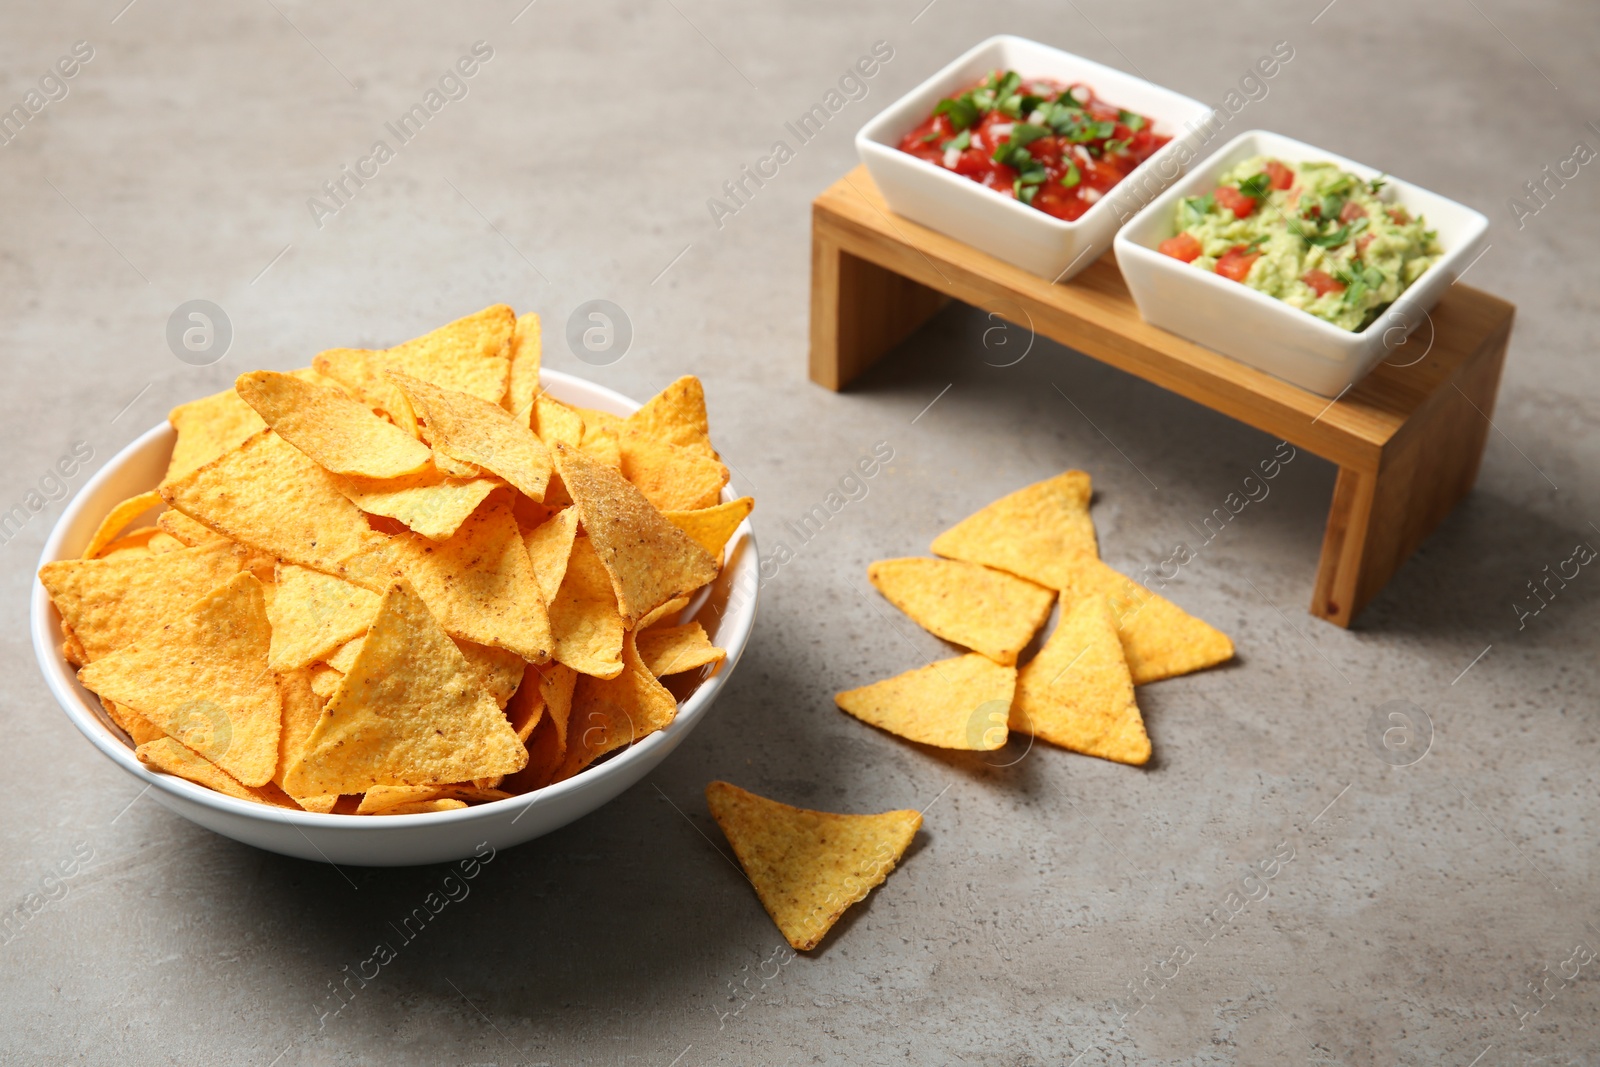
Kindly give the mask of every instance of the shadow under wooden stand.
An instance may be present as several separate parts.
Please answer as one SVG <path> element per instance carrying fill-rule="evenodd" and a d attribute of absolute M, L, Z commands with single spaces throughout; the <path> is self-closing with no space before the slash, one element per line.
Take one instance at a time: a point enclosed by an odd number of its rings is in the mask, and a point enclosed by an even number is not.
<path fill-rule="evenodd" d="M 891 213 L 863 167 L 858 167 L 818 197 L 813 206 L 810 377 L 827 388 L 839 391 L 951 299 L 1000 310 L 1003 318 L 1334 462 L 1338 469 L 1310 611 L 1345 628 L 1461 499 L 1475 481 L 1490 424 L 1514 314 L 1512 304 L 1459 284 L 1451 287 L 1429 318 L 1416 332 L 1395 356 L 1333 402 L 1143 322 L 1109 252 L 1067 284 L 1054 284 Z"/>

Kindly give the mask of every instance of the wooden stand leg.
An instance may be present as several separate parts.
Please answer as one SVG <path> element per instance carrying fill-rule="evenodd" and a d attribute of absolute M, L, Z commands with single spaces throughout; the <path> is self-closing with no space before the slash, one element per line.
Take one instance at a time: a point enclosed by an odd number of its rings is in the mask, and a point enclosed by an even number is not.
<path fill-rule="evenodd" d="M 1474 485 L 1486 442 L 1510 332 L 1509 318 L 1504 329 L 1492 336 L 1460 366 L 1454 378 L 1413 413 L 1400 433 L 1386 445 L 1376 472 L 1342 466 L 1335 485 L 1311 608 L 1313 614 L 1345 627 Z"/>
<path fill-rule="evenodd" d="M 810 379 L 834 392 L 843 388 L 891 348 L 903 340 L 944 305 L 949 298 L 925 286 L 848 253 L 819 233 L 814 232 L 812 256 Z"/>

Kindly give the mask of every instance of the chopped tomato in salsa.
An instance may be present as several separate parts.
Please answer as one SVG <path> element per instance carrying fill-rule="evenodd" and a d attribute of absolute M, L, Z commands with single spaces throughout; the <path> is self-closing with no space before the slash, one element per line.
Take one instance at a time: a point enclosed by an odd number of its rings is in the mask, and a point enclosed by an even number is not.
<path fill-rule="evenodd" d="M 1203 248 L 1199 240 L 1191 234 L 1186 232 L 1181 232 L 1176 235 L 1161 242 L 1158 246 L 1159 252 L 1187 263 L 1192 262 L 1202 254 Z"/>
<path fill-rule="evenodd" d="M 1255 261 L 1260 258 L 1260 253 L 1252 249 L 1247 245 L 1236 245 L 1218 258 L 1216 265 L 1216 273 L 1231 280 L 1243 283 Z"/>
<path fill-rule="evenodd" d="M 1314 269 L 1308 271 L 1300 278 L 1303 282 L 1313 289 L 1318 297 L 1333 293 L 1339 293 L 1345 290 L 1346 286 L 1322 270 Z"/>
<path fill-rule="evenodd" d="M 899 149 L 1030 205 L 1050 215 L 1068 221 L 1076 220 L 1130 173 L 1172 139 L 1153 131 L 1153 120 L 1099 100 L 1088 86 L 1040 78 L 1024 79 L 1012 71 L 996 71 L 971 88 L 939 102 L 931 116 L 902 139 Z"/>
<path fill-rule="evenodd" d="M 1270 160 L 1264 168 L 1270 179 L 1271 188 L 1279 190 L 1288 190 L 1294 183 L 1294 171 L 1277 160 Z"/>
<path fill-rule="evenodd" d="M 1237 218 L 1246 218 L 1254 212 L 1257 206 L 1257 200 L 1250 196 L 1231 186 L 1219 186 L 1213 193 L 1216 204 L 1224 209 L 1232 211 Z"/>

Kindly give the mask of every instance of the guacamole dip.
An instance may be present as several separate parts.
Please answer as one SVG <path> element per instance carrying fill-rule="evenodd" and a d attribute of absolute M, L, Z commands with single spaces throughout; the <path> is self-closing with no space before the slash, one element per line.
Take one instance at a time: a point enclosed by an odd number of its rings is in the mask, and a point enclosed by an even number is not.
<path fill-rule="evenodd" d="M 1435 233 L 1401 207 L 1381 200 L 1382 179 L 1364 180 L 1329 163 L 1303 163 L 1293 168 L 1277 160 L 1260 155 L 1234 166 L 1222 176 L 1217 190 L 1204 196 L 1186 198 L 1178 204 L 1174 236 L 1161 243 L 1159 251 L 1249 286 L 1352 332 L 1365 328 L 1442 254 Z"/>

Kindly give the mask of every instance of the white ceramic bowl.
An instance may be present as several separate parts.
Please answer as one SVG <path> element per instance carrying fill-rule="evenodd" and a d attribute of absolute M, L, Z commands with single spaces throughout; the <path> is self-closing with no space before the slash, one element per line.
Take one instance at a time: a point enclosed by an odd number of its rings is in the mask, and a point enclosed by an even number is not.
<path fill-rule="evenodd" d="M 747 520 L 729 541 L 727 563 L 718 579 L 685 610 L 684 621 L 698 617 L 715 643 L 727 651 L 727 659 L 682 702 L 673 724 L 571 778 L 524 796 L 447 812 L 377 817 L 295 812 L 231 798 L 174 776 L 153 772 L 138 762 L 127 739 L 108 721 L 97 699 L 80 685 L 61 652 L 60 618 L 42 585 L 35 580 L 31 608 L 32 634 L 37 657 L 49 687 L 70 720 L 106 757 L 145 786 L 151 797 L 174 812 L 220 834 L 251 845 L 299 858 L 347 865 L 398 866 L 448 861 L 468 857 L 483 841 L 500 850 L 560 828 L 607 803 L 655 768 L 699 723 L 735 669 L 749 637 L 755 619 L 758 565 L 754 536 Z M 165 422 L 142 435 L 115 456 L 81 490 L 50 534 L 39 563 L 78 556 L 106 513 L 117 502 L 154 487 L 165 472 L 176 434 Z M 626 416 L 640 406 L 617 392 L 547 369 L 541 378 L 552 396 L 569 403 Z"/>
<path fill-rule="evenodd" d="M 856 135 L 857 152 L 892 211 L 1045 278 L 1063 282 L 1089 265 L 1110 246 L 1117 228 L 1177 178 L 1196 153 L 1201 122 L 1211 111 L 1206 105 L 1110 67 L 1018 36 L 1000 35 L 976 45 L 868 122 Z M 1105 102 L 1152 117 L 1154 131 L 1174 138 L 1073 222 L 1061 220 L 945 169 L 897 149 L 901 139 L 928 117 L 936 103 L 996 70 L 1016 70 L 1024 79 L 1037 77 L 1085 83 Z"/>
<path fill-rule="evenodd" d="M 1336 398 L 1404 343 L 1458 276 L 1481 253 L 1488 224 L 1482 213 L 1388 175 L 1383 199 L 1402 206 L 1436 230 L 1444 254 L 1367 329 L 1353 333 L 1259 291 L 1157 252 L 1158 243 L 1175 234 L 1175 212 L 1180 199 L 1212 192 L 1222 174 L 1238 162 L 1262 154 L 1293 164 L 1328 161 L 1365 179 L 1380 177 L 1380 171 L 1296 140 L 1264 131 L 1248 131 L 1238 136 L 1151 203 L 1115 237 L 1116 259 L 1141 315 L 1148 322 L 1321 395 Z"/>

